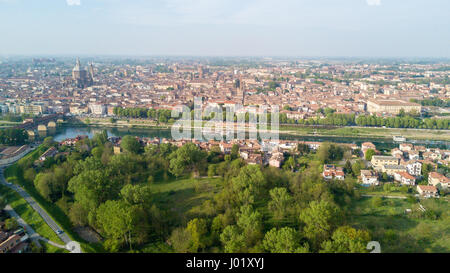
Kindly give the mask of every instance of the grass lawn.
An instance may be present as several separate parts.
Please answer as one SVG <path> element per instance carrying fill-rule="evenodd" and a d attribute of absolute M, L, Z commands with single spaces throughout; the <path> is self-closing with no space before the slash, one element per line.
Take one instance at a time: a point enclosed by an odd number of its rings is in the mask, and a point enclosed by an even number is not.
<path fill-rule="evenodd" d="M 44 247 L 45 251 L 45 253 L 69 253 L 71 252 L 65 249 L 62 249 L 54 246 L 41 240 L 40 239 L 40 244 Z"/>
<path fill-rule="evenodd" d="M 359 191 L 362 195 L 366 195 L 383 196 L 395 196 L 404 197 L 408 196 L 407 192 L 406 194 L 400 191 L 400 187 L 396 187 L 392 186 L 393 190 L 389 191 L 384 191 L 383 187 L 382 186 L 378 186 L 374 188 L 368 187 L 364 187 L 360 186 L 362 187 L 358 187 Z"/>
<path fill-rule="evenodd" d="M 383 204 L 379 207 L 374 207 L 371 201 L 372 197 L 364 197 L 353 204 L 350 219 L 350 224 L 355 227 L 368 229 L 371 233 L 372 239 L 380 242 L 381 246 L 382 252 L 409 252 L 413 253 L 420 252 L 450 252 L 450 204 L 446 201 L 433 199 L 421 200 L 421 204 L 428 210 L 434 211 L 439 217 L 435 220 L 431 220 L 425 217 L 415 217 L 421 214 L 417 209 L 418 205 L 410 203 L 403 199 L 384 199 Z M 406 214 L 405 209 L 412 209 L 414 214 Z"/>
<path fill-rule="evenodd" d="M 180 179 L 165 181 L 155 182 L 152 186 L 154 196 L 154 200 L 157 206 L 162 210 L 166 210 L 175 213 L 177 219 L 181 225 L 189 214 L 194 212 L 195 208 L 200 205 L 206 200 L 213 198 L 214 194 L 218 193 L 221 187 L 221 178 L 186 178 L 184 179 Z"/>
<path fill-rule="evenodd" d="M 280 131 L 285 132 L 289 131 L 289 133 L 301 135 L 313 135 L 315 134 L 325 136 L 332 136 L 351 137 L 390 138 L 396 135 L 401 135 L 410 139 L 415 139 L 444 140 L 449 141 L 450 137 L 447 130 L 436 130 L 422 129 L 418 130 L 414 129 L 394 128 L 358 127 L 321 128 L 307 127 L 300 126 L 280 125 Z"/>
<path fill-rule="evenodd" d="M 56 243 L 60 244 L 64 244 L 62 241 L 35 210 L 17 193 L 3 185 L 0 185 L 0 191 L 1 195 L 5 196 L 11 206 L 22 219 L 28 224 L 38 233 L 42 236 Z"/>

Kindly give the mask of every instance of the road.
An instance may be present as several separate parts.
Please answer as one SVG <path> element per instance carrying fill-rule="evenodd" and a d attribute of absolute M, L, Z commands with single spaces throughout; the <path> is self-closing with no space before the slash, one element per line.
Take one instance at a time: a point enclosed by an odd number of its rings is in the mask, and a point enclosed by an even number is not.
<path fill-rule="evenodd" d="M 66 247 L 62 245 L 60 245 L 44 237 L 39 234 L 18 215 L 10 205 L 7 205 L 4 209 L 10 216 L 16 218 L 19 225 L 23 227 L 26 232 L 31 240 L 33 240 L 38 246 L 42 246 L 39 242 L 39 240 L 46 242 L 54 246 L 59 248 L 66 249 Z"/>
<path fill-rule="evenodd" d="M 23 198 L 27 201 L 27 202 L 43 219 L 48 225 L 62 241 L 66 244 L 72 241 L 66 233 L 58 234 L 58 231 L 62 231 L 62 229 L 50 216 L 24 189 L 18 185 L 10 184 L 6 182 L 3 174 L 3 170 L 0 170 L 0 183 L 12 189 L 18 193 Z"/>
<path fill-rule="evenodd" d="M 14 210 L 9 204 L 5 206 L 4 211 L 5 211 L 12 217 L 16 218 L 19 225 L 22 226 L 28 235 L 30 239 L 35 241 L 39 244 L 37 240 L 40 239 L 41 236 L 37 233 L 35 232 L 33 228 L 26 223 Z"/>
<path fill-rule="evenodd" d="M 30 206 L 37 212 L 61 240 L 66 244 L 72 241 L 67 234 L 63 232 L 64 233 L 58 234 L 62 229 L 50 216 L 24 189 L 18 185 L 16 185 L 6 182 L 3 172 L 6 167 L 5 165 L 0 167 L 0 183 L 17 192 L 21 197 L 25 199 Z"/>
<path fill-rule="evenodd" d="M 376 197 L 378 196 L 383 198 L 392 199 L 405 199 L 408 197 L 402 196 L 396 196 L 380 195 L 369 195 L 365 194 L 367 195 L 360 195 L 363 197 Z"/>

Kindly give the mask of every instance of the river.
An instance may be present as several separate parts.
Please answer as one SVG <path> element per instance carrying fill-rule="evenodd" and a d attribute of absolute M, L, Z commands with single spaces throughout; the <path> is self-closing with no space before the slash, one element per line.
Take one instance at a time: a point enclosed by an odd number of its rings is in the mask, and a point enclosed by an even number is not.
<path fill-rule="evenodd" d="M 104 129 L 108 131 L 108 136 L 113 136 L 122 137 L 126 135 L 131 135 L 141 137 L 146 137 L 171 138 L 171 133 L 170 129 L 144 128 L 117 128 L 82 126 L 83 127 L 77 126 L 66 125 L 48 132 L 47 134 L 53 136 L 56 141 L 61 141 L 68 138 L 73 138 L 79 135 L 87 135 L 91 137 L 96 133 Z M 346 137 L 320 136 L 303 136 L 284 134 L 280 134 L 280 139 L 285 140 L 317 141 L 318 142 L 328 141 L 338 143 L 351 143 L 359 145 L 364 142 L 368 141 L 374 143 L 378 149 L 385 150 L 389 150 L 395 147 L 398 147 L 398 143 L 393 141 L 392 138 L 368 138 Z M 450 149 L 450 142 L 442 141 L 420 140 L 407 140 L 407 141 L 416 145 L 421 145 L 432 148 L 430 147 L 445 149 Z"/>

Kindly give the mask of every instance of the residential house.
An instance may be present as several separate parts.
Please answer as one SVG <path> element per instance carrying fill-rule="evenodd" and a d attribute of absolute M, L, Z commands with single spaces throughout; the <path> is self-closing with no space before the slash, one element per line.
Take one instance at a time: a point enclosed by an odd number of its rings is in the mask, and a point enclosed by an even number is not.
<path fill-rule="evenodd" d="M 406 172 L 399 172 L 394 174 L 394 180 L 399 182 L 404 185 L 414 186 L 416 181 L 416 179 L 415 177 L 411 175 Z"/>
<path fill-rule="evenodd" d="M 435 172 L 430 172 L 428 175 L 428 184 L 436 187 L 439 185 L 443 188 L 450 188 L 450 179 L 447 177 L 439 173 Z"/>
<path fill-rule="evenodd" d="M 345 179 L 345 175 L 343 169 L 344 168 L 333 166 L 335 165 L 324 165 L 324 169 L 322 175 L 326 180 L 333 180 L 331 179 L 343 180 Z"/>
<path fill-rule="evenodd" d="M 422 157 L 424 158 L 422 159 L 427 159 L 432 161 L 436 160 L 441 159 L 441 154 L 429 151 L 424 153 L 423 153 Z"/>
<path fill-rule="evenodd" d="M 27 244 L 22 242 L 22 237 L 16 234 L 10 235 L 7 239 L 0 243 L 0 253 L 6 253 L 10 252 L 11 253 L 18 253 L 22 252 L 26 248 Z"/>
<path fill-rule="evenodd" d="M 381 170 L 383 172 L 390 176 L 394 176 L 396 173 L 401 172 L 406 172 L 407 170 L 407 168 L 405 166 L 401 165 L 384 165 Z"/>
<path fill-rule="evenodd" d="M 407 152 L 407 153 L 409 160 L 418 160 L 420 159 L 419 152 L 414 150 L 410 151 Z"/>
<path fill-rule="evenodd" d="M 371 170 L 361 170 L 361 183 L 364 185 L 375 185 L 375 186 L 379 185 L 379 181 L 378 176 L 376 172 Z"/>
<path fill-rule="evenodd" d="M 252 165 L 261 165 L 263 164 L 262 155 L 260 154 L 250 154 L 246 160 L 247 164 Z"/>
<path fill-rule="evenodd" d="M 416 160 L 411 160 L 405 163 L 405 164 L 407 171 L 410 175 L 416 176 L 420 176 L 422 172 L 422 163 Z"/>
<path fill-rule="evenodd" d="M 438 189 L 434 186 L 424 185 L 418 185 L 417 188 L 418 193 L 423 197 L 427 198 L 434 197 L 439 197 Z"/>
<path fill-rule="evenodd" d="M 227 154 L 231 153 L 231 152 L 233 145 L 234 144 L 228 143 L 222 143 L 224 142 L 220 143 L 220 146 L 219 144 L 222 153 Z"/>
<path fill-rule="evenodd" d="M 269 160 L 269 165 L 278 168 L 280 168 L 282 163 L 283 163 L 284 159 L 283 153 L 279 152 L 276 152 L 275 154 L 274 152 Z"/>
<path fill-rule="evenodd" d="M 404 154 L 403 151 L 399 150 L 401 149 L 395 148 L 391 150 L 391 153 L 393 157 L 399 158 L 403 158 Z"/>
<path fill-rule="evenodd" d="M 413 144 L 407 143 L 402 143 L 399 145 L 399 149 L 404 152 L 408 152 L 413 150 L 414 148 Z"/>
<path fill-rule="evenodd" d="M 39 158 L 39 161 L 43 162 L 44 161 L 48 158 L 50 158 L 54 156 L 58 153 L 58 151 L 55 147 L 51 147 L 45 151 Z"/>

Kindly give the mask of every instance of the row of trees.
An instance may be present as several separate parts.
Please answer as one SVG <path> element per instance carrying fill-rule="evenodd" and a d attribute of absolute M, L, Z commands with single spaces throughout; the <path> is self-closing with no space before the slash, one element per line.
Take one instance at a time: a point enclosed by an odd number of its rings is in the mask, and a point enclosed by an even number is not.
<path fill-rule="evenodd" d="M 311 118 L 304 120 L 292 120 L 288 119 L 284 120 L 280 118 L 280 122 L 293 124 L 294 123 L 308 125 L 323 125 L 346 126 L 361 126 L 382 127 L 384 126 L 390 128 L 406 128 L 429 129 L 449 129 L 450 119 L 434 119 L 428 118 L 422 119 L 406 114 L 402 116 L 392 117 L 380 117 L 372 115 L 363 115 L 355 116 L 355 114 L 337 114 L 333 113 L 328 115 L 324 118 Z"/>
<path fill-rule="evenodd" d="M 11 128 L 7 128 L 5 129 L 1 129 L 0 132 L 0 142 L 1 144 L 12 145 L 21 145 L 25 144 L 28 139 L 28 135 L 26 131 L 22 129 Z"/>
<path fill-rule="evenodd" d="M 279 113 L 279 120 L 280 124 L 322 125 L 343 126 L 368 126 L 375 127 L 402 128 L 435 129 L 449 129 L 450 119 L 433 119 L 429 118 L 421 119 L 416 114 L 403 112 L 396 117 L 380 117 L 372 115 L 361 115 L 357 116 L 354 114 L 337 114 L 334 109 L 328 108 L 323 109 L 319 109 L 319 113 L 325 114 L 324 118 L 317 117 L 306 119 L 298 119 L 288 118 L 286 113 Z M 165 123 L 172 119 L 170 110 L 160 110 L 140 108 L 127 108 L 115 107 L 114 114 L 120 117 L 141 118 L 149 118 L 157 120 L 162 123 Z M 203 117 L 204 120 L 209 120 L 215 116 L 213 112 L 209 117 Z M 245 121 L 249 122 L 249 113 L 245 113 Z M 271 115 L 269 112 L 267 120 L 270 124 L 271 119 Z M 194 118 L 194 112 L 192 109 L 190 117 Z M 227 118 L 223 113 L 223 121 Z M 237 121 L 237 116 L 235 116 L 233 121 Z M 257 116 L 255 120 L 259 120 L 259 116 Z"/>
<path fill-rule="evenodd" d="M 446 107 L 450 107 L 450 99 L 445 100 L 437 99 L 439 98 L 435 98 L 431 99 L 425 99 L 423 100 L 411 99 L 411 102 L 419 103 L 423 106 L 431 106 Z"/>
<path fill-rule="evenodd" d="M 160 122 L 164 123 L 168 122 L 171 118 L 171 110 L 164 109 L 160 109 L 156 110 L 157 109 L 135 108 L 130 108 L 114 107 L 113 111 L 115 115 L 120 117 L 137 118 L 148 118 L 157 120 Z"/>

